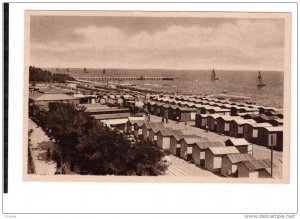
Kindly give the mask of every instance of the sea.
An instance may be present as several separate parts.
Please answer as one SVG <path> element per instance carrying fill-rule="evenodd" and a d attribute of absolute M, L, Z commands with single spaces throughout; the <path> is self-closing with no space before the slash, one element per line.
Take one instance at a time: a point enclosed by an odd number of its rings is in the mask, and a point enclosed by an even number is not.
<path fill-rule="evenodd" d="M 135 84 L 141 87 L 181 94 L 199 94 L 216 95 L 226 92 L 226 95 L 234 95 L 250 97 L 247 101 L 254 102 L 259 105 L 270 106 L 278 108 L 283 108 L 284 88 L 284 72 L 280 71 L 261 71 L 262 79 L 265 86 L 258 88 L 257 83 L 258 71 L 240 70 L 221 70 L 215 69 L 216 76 L 219 80 L 211 80 L 212 70 L 178 70 L 140 69 L 105 69 L 105 74 L 103 74 L 103 69 L 87 68 L 85 73 L 83 68 L 73 68 L 65 69 L 47 68 L 53 73 L 67 73 L 74 77 L 142 77 L 173 77 L 175 80 L 164 80 L 158 81 L 144 80 L 128 81 L 128 83 Z M 122 81 L 121 83 L 126 83 L 126 81 Z"/>

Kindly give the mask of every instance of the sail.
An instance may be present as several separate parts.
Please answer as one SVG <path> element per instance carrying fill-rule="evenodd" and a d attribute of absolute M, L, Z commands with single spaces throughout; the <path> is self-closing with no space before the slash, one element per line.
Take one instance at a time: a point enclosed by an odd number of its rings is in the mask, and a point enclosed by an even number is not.
<path fill-rule="evenodd" d="M 211 80 L 218 80 L 218 77 L 217 79 L 216 75 L 214 68 L 212 71 Z"/>
<path fill-rule="evenodd" d="M 259 70 L 257 81 L 258 81 L 258 85 L 261 85 L 262 83 L 262 79 L 261 72 Z"/>
<path fill-rule="evenodd" d="M 264 85 L 262 78 L 261 73 L 259 70 L 257 81 L 257 85 L 258 87 L 265 86 L 265 83 Z"/>
<path fill-rule="evenodd" d="M 212 72 L 211 79 L 214 80 L 215 78 L 215 73 L 214 68 Z"/>
<path fill-rule="evenodd" d="M 106 74 L 106 70 L 104 68 L 103 73 L 104 74 Z"/>

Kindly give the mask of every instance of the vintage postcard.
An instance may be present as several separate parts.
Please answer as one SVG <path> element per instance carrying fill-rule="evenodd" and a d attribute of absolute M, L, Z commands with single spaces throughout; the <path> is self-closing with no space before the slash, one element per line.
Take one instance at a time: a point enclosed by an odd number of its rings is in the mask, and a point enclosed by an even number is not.
<path fill-rule="evenodd" d="M 290 130 L 291 20 L 289 13 L 166 12 L 120 11 L 25 11 L 24 118 L 24 180 L 59 181 L 153 182 L 202 182 L 225 183 L 289 183 Z"/>

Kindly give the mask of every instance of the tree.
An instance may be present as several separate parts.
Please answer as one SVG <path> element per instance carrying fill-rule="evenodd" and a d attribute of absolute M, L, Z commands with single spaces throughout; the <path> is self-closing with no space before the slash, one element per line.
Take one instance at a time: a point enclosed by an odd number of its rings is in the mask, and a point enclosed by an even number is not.
<path fill-rule="evenodd" d="M 83 108 L 79 108 L 71 104 L 65 103 L 49 103 L 49 110 L 46 114 L 42 123 L 44 128 L 47 132 L 48 136 L 56 140 L 62 151 L 62 163 L 69 162 L 72 170 L 76 169 L 80 174 L 105 175 L 107 174 L 122 175 L 157 175 L 164 174 L 166 167 L 161 162 L 164 155 L 158 148 L 143 141 L 139 141 L 133 144 L 129 140 L 126 135 L 118 131 L 109 128 L 99 123 L 92 117 L 85 112 Z"/>

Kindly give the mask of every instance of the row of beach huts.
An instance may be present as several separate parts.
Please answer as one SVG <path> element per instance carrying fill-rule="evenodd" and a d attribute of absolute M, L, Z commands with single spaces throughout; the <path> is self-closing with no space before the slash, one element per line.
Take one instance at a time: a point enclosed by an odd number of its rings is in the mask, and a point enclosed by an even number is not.
<path fill-rule="evenodd" d="M 136 139 L 144 140 L 152 143 L 164 151 L 168 151 L 172 154 L 185 160 L 192 162 L 200 168 L 206 169 L 214 173 L 228 177 L 247 177 L 251 178 L 270 177 L 271 160 L 265 159 L 257 160 L 252 154 L 252 145 L 244 139 L 230 138 L 224 142 L 216 141 L 212 141 L 208 138 L 202 137 L 196 132 L 186 129 L 185 125 L 173 123 L 149 122 L 145 121 L 143 117 L 139 118 L 129 118 L 123 131 L 129 135 L 134 135 Z"/>
<path fill-rule="evenodd" d="M 145 106 L 148 113 L 180 122 L 195 121 L 195 126 L 212 132 L 237 138 L 243 138 L 252 143 L 269 147 L 281 151 L 283 150 L 283 111 L 270 107 L 259 106 L 251 104 L 232 102 L 228 100 L 221 100 L 213 98 L 201 97 L 203 98 L 162 98 L 156 97 L 146 102 Z"/>

